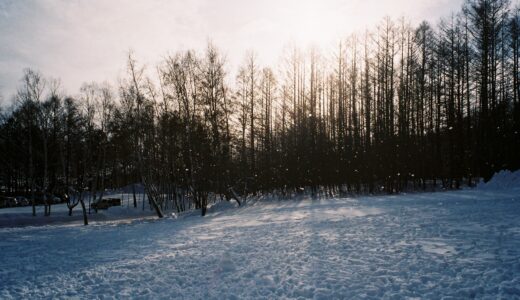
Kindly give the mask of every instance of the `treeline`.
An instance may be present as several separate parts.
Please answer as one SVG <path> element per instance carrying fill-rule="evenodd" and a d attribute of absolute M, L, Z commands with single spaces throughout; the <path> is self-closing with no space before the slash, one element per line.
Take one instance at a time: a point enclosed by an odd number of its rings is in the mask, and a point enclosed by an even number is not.
<path fill-rule="evenodd" d="M 180 52 L 169 56 L 155 68 L 144 69 L 129 55 L 126 75 L 116 87 L 106 84 L 90 83 L 83 85 L 77 98 L 63 95 L 56 80 L 45 79 L 38 71 L 26 70 L 12 108 L 4 112 L 0 125 L 0 186 L 7 193 L 54 192 L 58 190 L 88 190 L 99 198 L 106 188 L 142 182 L 152 204 L 161 216 L 161 206 L 168 201 L 182 211 L 177 197 L 188 197 L 204 212 L 209 197 L 239 198 L 247 194 L 272 192 L 289 193 L 306 187 L 315 193 L 344 191 L 361 192 L 398 192 L 404 188 L 424 189 L 439 184 L 446 188 L 457 188 L 463 183 L 471 185 L 480 177 L 487 179 L 497 170 L 520 168 L 520 128 L 520 12 L 506 0 L 467 0 L 460 12 L 442 20 L 434 27 L 426 22 L 413 26 L 404 19 L 394 20 L 386 18 L 373 30 L 360 35 L 352 35 L 339 44 L 335 52 L 324 54 L 314 48 L 304 52 L 293 47 L 278 68 L 260 66 L 254 53 L 248 53 L 234 78 L 229 78 L 222 54 L 210 43 L 202 54 L 194 51 Z M 157 73 L 153 80 L 148 73 Z"/>

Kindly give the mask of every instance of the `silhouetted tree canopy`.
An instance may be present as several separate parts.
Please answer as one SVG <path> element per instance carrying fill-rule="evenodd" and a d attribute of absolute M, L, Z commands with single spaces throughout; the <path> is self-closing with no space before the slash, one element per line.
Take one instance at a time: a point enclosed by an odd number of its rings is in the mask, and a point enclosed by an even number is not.
<path fill-rule="evenodd" d="M 254 51 L 246 55 L 234 78 L 229 78 L 223 54 L 211 42 L 202 54 L 194 51 L 179 52 L 166 57 L 157 67 L 158 79 L 148 78 L 146 70 L 129 54 L 128 71 L 117 87 L 96 83 L 84 84 L 77 98 L 62 94 L 57 83 L 30 69 L 26 70 L 12 107 L 3 110 L 0 122 L 0 187 L 4 193 L 54 193 L 68 187 L 102 193 L 107 188 L 142 182 L 159 215 L 161 206 L 171 202 L 180 211 L 185 209 L 176 199 L 187 195 L 203 213 L 210 197 L 243 195 L 274 192 L 285 194 L 307 188 L 314 193 L 361 192 L 398 192 L 403 189 L 425 189 L 438 184 L 446 188 L 457 188 L 464 183 L 472 185 L 477 177 L 489 179 L 496 170 L 520 168 L 520 86 L 519 77 L 520 37 L 520 13 L 506 0 L 467 0 L 460 12 L 444 19 L 435 27 L 424 21 L 415 27 L 404 19 L 394 20 L 385 17 L 374 30 L 358 35 L 352 35 L 341 42 L 333 53 L 323 53 L 314 48 L 308 50 L 292 49 L 279 66 L 261 66 Z"/>

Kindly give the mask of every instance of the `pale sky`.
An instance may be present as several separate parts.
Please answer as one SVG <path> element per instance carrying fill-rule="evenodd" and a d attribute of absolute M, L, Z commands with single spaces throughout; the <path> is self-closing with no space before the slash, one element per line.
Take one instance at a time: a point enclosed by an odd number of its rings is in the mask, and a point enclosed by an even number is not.
<path fill-rule="evenodd" d="M 373 28 L 386 15 L 396 18 L 406 16 L 414 25 L 425 19 L 436 24 L 440 17 L 449 16 L 451 12 L 459 11 L 464 0 L 260 0 L 55 0 L 0 0 L 0 93 L 6 103 L 16 91 L 24 68 L 28 67 L 41 71 L 44 75 L 61 79 L 63 89 L 68 93 L 75 94 L 83 82 L 104 81 L 115 83 L 124 72 L 126 57 L 129 49 L 133 50 L 138 61 L 153 67 L 168 53 L 189 49 L 203 50 L 209 39 L 226 55 L 229 70 L 233 70 L 242 62 L 247 51 L 254 48 L 262 64 L 276 65 L 285 46 L 292 43 L 304 47 L 317 45 L 325 49 L 332 47 L 340 39 L 352 32 Z"/>

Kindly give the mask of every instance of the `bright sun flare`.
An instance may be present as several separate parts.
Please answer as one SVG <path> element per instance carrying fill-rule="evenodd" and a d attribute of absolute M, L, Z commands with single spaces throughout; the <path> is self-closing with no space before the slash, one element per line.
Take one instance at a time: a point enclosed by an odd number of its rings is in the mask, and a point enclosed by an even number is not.
<path fill-rule="evenodd" d="M 288 31 L 289 39 L 290 39 L 299 44 L 307 46 L 310 45 L 327 45 L 339 36 L 339 32 L 334 27 L 334 18 L 330 18 L 334 12 L 326 8 L 321 2 L 309 0 L 306 1 L 301 1 L 298 6 L 292 8 L 292 13 L 286 16 L 285 20 L 281 21 L 284 25 L 281 27 Z"/>

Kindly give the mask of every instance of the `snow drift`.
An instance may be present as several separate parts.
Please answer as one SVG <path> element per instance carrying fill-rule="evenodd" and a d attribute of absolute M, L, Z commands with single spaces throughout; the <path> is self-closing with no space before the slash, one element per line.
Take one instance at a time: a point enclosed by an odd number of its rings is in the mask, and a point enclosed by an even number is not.
<path fill-rule="evenodd" d="M 514 171 L 514 172 L 507 170 L 503 170 L 494 174 L 494 176 L 487 182 L 480 182 L 477 187 L 477 189 L 486 190 L 500 190 L 505 189 L 520 188 L 520 170 Z"/>

